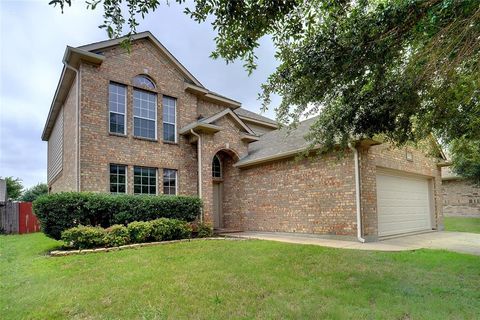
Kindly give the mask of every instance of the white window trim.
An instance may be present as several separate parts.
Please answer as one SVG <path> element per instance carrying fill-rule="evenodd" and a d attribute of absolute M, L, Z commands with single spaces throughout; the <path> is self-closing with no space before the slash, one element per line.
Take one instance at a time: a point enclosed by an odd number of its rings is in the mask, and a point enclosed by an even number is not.
<path fill-rule="evenodd" d="M 158 110 L 157 112 L 158 106 L 158 94 L 149 91 L 144 89 L 133 87 L 134 92 L 136 90 L 146 92 L 155 96 L 155 106 L 154 111 L 155 109 L 155 114 L 154 119 L 147 118 L 139 116 L 135 116 L 135 108 L 134 101 L 135 99 L 133 94 L 132 96 L 133 118 L 137 118 L 152 121 L 154 121 L 155 125 L 154 124 L 155 132 L 155 136 L 154 140 L 158 140 L 158 127 L 157 129 L 158 123 L 157 119 L 158 117 Z M 135 123 L 133 120 L 133 136 L 139 138 L 150 139 L 152 138 L 140 136 L 135 135 Z"/>
<path fill-rule="evenodd" d="M 109 133 L 116 134 L 121 134 L 126 135 L 127 129 L 127 109 L 128 111 L 127 101 L 128 89 L 126 85 L 121 84 L 111 81 L 109 83 L 109 88 L 108 97 L 110 98 L 110 84 L 114 84 L 118 86 L 122 86 L 124 88 L 125 92 L 125 101 L 124 108 L 125 106 L 125 111 L 123 114 L 118 112 L 112 111 L 110 111 L 110 100 L 108 102 L 108 109 L 109 113 L 108 120 L 108 129 Z M 123 133 L 113 132 L 109 129 L 111 128 L 110 113 L 124 115 L 124 129 Z"/>
<path fill-rule="evenodd" d="M 111 165 L 124 166 L 125 168 L 125 193 L 121 193 L 117 192 L 113 194 L 129 194 L 128 191 L 128 170 L 129 166 L 127 165 L 115 163 L 109 163 L 109 168 L 108 166 L 109 172 L 109 176 L 108 174 L 109 182 L 109 189 L 110 189 L 111 184 L 110 181 L 110 167 Z M 112 192 L 109 191 L 110 195 Z"/>
<path fill-rule="evenodd" d="M 163 172 L 165 170 L 173 170 L 175 173 L 175 192 L 174 196 L 177 196 L 178 194 L 178 185 L 179 187 L 178 180 L 178 169 L 168 168 L 163 168 L 162 171 L 162 194 L 165 195 L 172 195 L 170 194 L 165 194 L 164 191 L 164 187 L 163 185 L 164 181 Z"/>
<path fill-rule="evenodd" d="M 163 109 L 164 107 L 163 102 L 163 98 L 166 97 L 170 98 L 174 100 L 174 107 L 175 123 L 166 122 L 162 114 L 162 139 L 163 141 L 177 143 L 177 98 L 172 97 L 167 95 L 162 95 L 162 112 L 163 114 Z M 163 132 L 165 123 L 168 124 L 173 124 L 174 126 L 174 141 L 163 140 L 163 136 L 164 132 Z"/>
<path fill-rule="evenodd" d="M 146 88 L 149 90 L 154 90 L 157 88 L 155 82 L 149 76 L 142 74 L 140 74 L 134 77 L 132 82 L 133 86 L 137 86 L 141 88 Z M 142 83 L 135 83 L 135 79 L 147 79 L 152 84 L 153 88 L 152 88 L 149 86 Z"/>
<path fill-rule="evenodd" d="M 155 177 L 156 181 L 155 185 L 156 189 L 155 196 L 158 196 L 159 192 L 159 186 L 158 173 L 159 169 L 155 167 L 139 166 L 132 166 L 133 174 L 133 179 L 135 179 L 135 167 L 146 168 L 155 169 Z M 134 180 L 132 185 L 133 187 L 132 194 L 135 195 L 154 195 L 152 194 L 147 194 L 139 193 L 135 193 L 135 185 Z M 163 182 L 163 179 L 162 180 Z"/>

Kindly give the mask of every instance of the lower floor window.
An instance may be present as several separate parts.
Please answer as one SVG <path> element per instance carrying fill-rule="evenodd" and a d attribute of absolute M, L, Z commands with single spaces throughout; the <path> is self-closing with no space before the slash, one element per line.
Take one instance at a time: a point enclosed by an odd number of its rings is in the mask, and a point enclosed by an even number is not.
<path fill-rule="evenodd" d="M 163 172 L 163 193 L 167 195 L 176 195 L 177 191 L 177 170 L 171 169 L 164 169 Z"/>
<path fill-rule="evenodd" d="M 143 194 L 156 195 L 156 168 L 140 167 L 134 167 L 134 194 Z"/>
<path fill-rule="evenodd" d="M 110 164 L 110 192 L 113 193 L 126 193 L 126 166 L 124 165 Z"/>

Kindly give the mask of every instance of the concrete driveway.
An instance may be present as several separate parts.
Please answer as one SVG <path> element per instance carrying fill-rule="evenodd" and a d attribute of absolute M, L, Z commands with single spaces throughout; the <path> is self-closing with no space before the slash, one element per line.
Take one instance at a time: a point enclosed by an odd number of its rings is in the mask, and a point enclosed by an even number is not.
<path fill-rule="evenodd" d="M 444 231 L 423 233 L 384 240 L 376 242 L 362 243 L 355 241 L 350 241 L 327 239 L 317 235 L 293 233 L 267 232 L 258 232 L 251 231 L 247 232 L 227 233 L 226 236 L 253 239 L 269 240 L 282 242 L 315 245 L 338 248 L 351 249 L 381 251 L 399 251 L 412 250 L 424 248 L 435 249 L 440 249 L 469 254 L 480 255 L 480 234 L 457 232 L 448 232 Z"/>

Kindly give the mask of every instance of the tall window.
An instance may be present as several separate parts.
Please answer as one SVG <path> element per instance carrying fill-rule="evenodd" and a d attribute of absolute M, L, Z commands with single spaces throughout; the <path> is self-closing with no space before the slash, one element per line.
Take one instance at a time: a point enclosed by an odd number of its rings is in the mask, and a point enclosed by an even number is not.
<path fill-rule="evenodd" d="M 176 142 L 176 99 L 168 96 L 163 96 L 163 141 Z"/>
<path fill-rule="evenodd" d="M 109 132 L 114 133 L 125 134 L 126 124 L 126 86 L 114 83 L 110 83 L 109 86 Z"/>
<path fill-rule="evenodd" d="M 147 77 L 143 75 L 139 75 L 135 77 L 134 76 L 133 83 L 136 86 L 144 87 L 150 89 L 155 89 L 155 85 L 152 80 Z"/>
<path fill-rule="evenodd" d="M 122 193 L 126 193 L 126 166 L 124 165 L 110 164 L 110 192 L 115 194 Z"/>
<path fill-rule="evenodd" d="M 156 195 L 156 168 L 140 167 L 135 166 L 134 169 L 134 194 L 143 194 Z"/>
<path fill-rule="evenodd" d="M 219 157 L 216 155 L 215 155 L 212 162 L 212 177 L 217 178 L 222 178 L 222 172 L 221 163 Z"/>
<path fill-rule="evenodd" d="M 164 169 L 163 172 L 163 193 L 167 195 L 176 195 L 177 191 L 177 170 L 171 169 Z"/>
<path fill-rule="evenodd" d="M 134 119 L 134 136 L 138 137 L 142 137 L 152 139 L 156 139 L 156 109 L 156 94 L 141 90 L 135 88 L 133 91 Z"/>

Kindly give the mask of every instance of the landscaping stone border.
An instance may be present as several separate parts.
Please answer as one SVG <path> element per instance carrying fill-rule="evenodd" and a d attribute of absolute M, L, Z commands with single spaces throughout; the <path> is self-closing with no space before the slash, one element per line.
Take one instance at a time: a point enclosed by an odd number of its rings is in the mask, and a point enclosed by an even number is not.
<path fill-rule="evenodd" d="M 115 247 L 108 247 L 92 249 L 68 250 L 55 250 L 50 252 L 49 255 L 54 257 L 76 255 L 92 253 L 107 252 L 118 251 L 128 249 L 133 249 L 143 247 L 162 245 L 184 242 L 202 241 L 211 240 L 231 240 L 236 241 L 249 240 L 244 238 L 222 237 L 210 237 L 208 238 L 204 238 L 184 239 L 167 241 L 153 242 L 132 244 Z"/>

